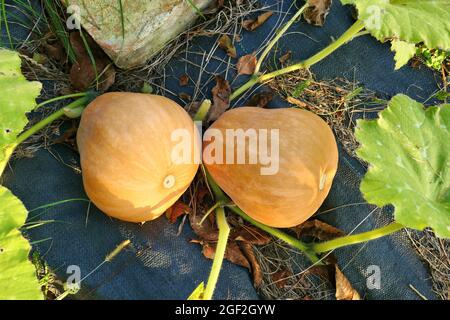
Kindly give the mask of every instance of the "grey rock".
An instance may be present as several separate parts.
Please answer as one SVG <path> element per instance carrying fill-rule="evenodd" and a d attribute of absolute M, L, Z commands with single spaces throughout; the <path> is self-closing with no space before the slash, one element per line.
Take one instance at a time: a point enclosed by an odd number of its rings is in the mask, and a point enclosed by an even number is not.
<path fill-rule="evenodd" d="M 198 17 L 196 10 L 185 0 L 122 0 L 124 24 L 121 17 L 119 0 L 67 0 L 69 11 L 79 13 L 82 26 L 104 50 L 108 54 L 118 67 L 126 69 L 141 65 L 161 50 L 169 41 L 175 38 L 189 27 Z M 201 10 L 208 6 L 213 0 L 193 0 L 192 2 Z M 121 30 L 124 25 L 124 33 Z"/>

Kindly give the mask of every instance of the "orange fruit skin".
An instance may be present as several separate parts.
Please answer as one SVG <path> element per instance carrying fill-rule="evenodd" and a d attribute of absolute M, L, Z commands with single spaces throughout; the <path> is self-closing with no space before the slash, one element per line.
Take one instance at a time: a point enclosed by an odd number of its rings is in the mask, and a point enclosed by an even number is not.
<path fill-rule="evenodd" d="M 195 177 L 199 164 L 194 162 L 194 154 L 200 150 L 201 145 L 197 130 L 192 120 L 183 108 L 171 100 L 162 96 L 134 93 L 107 93 L 94 100 L 83 112 L 77 136 L 77 141 L 80 154 L 84 188 L 88 196 L 96 206 L 109 216 L 129 222 L 143 222 L 156 219 L 175 203 L 186 190 Z M 176 142 L 172 140 L 172 132 L 180 129 L 191 132 L 191 141 L 192 161 L 180 164 L 173 161 L 172 152 Z"/>
<path fill-rule="evenodd" d="M 203 160 L 207 169 L 213 178 L 224 191 L 244 212 L 257 221 L 272 227 L 285 228 L 291 227 L 301 224 L 313 215 L 323 203 L 329 192 L 338 167 L 338 148 L 333 132 L 326 122 L 316 115 L 308 111 L 290 108 L 286 109 L 266 109 L 251 107 L 244 107 L 226 111 L 209 129 L 218 130 L 225 136 L 227 129 L 269 129 L 279 129 L 279 152 L 278 173 L 271 175 L 261 175 L 261 168 L 267 166 L 260 163 L 254 164 L 224 164 L 213 163 L 215 152 L 206 152 L 209 145 L 214 143 L 214 139 L 204 142 Z M 228 153 L 237 153 L 237 140 L 233 145 L 221 140 L 225 160 Z M 249 149 L 249 143 L 245 143 L 246 156 Z M 272 142 L 268 133 L 269 149 Z"/>

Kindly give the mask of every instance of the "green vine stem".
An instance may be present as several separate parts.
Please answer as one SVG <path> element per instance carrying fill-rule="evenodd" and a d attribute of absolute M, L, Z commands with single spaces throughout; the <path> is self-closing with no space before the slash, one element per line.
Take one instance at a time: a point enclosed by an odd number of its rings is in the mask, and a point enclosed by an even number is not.
<path fill-rule="evenodd" d="M 89 93 L 84 92 L 82 93 L 78 93 L 61 96 L 47 100 L 37 105 L 35 109 L 36 110 L 46 105 L 59 101 L 72 98 L 80 98 L 85 96 L 89 94 Z"/>
<path fill-rule="evenodd" d="M 230 228 L 226 220 L 225 211 L 223 207 L 218 207 L 216 210 L 217 219 L 216 219 L 219 231 L 218 241 L 212 267 L 205 290 L 203 296 L 203 300 L 211 300 L 213 296 L 217 283 L 224 258 L 229 236 L 230 232 Z"/>
<path fill-rule="evenodd" d="M 59 110 L 52 114 L 48 117 L 39 122 L 23 133 L 17 137 L 15 144 L 17 146 L 25 141 L 40 130 L 44 128 L 51 123 L 56 120 L 60 118 L 64 115 L 67 110 L 74 109 L 84 106 L 90 102 L 93 98 L 93 94 L 86 94 L 65 107 Z"/>
<path fill-rule="evenodd" d="M 227 203 L 226 207 L 243 218 L 245 220 L 259 228 L 264 231 L 278 238 L 304 253 L 313 263 L 319 263 L 320 259 L 314 252 L 309 245 L 285 233 L 278 229 L 273 228 L 263 224 L 253 219 L 246 214 L 227 197 L 214 180 L 209 173 L 205 170 L 209 186 L 211 189 L 215 196 L 215 200 L 223 203 Z"/>
<path fill-rule="evenodd" d="M 278 229 L 270 227 L 259 222 L 253 219 L 242 211 L 240 208 L 233 204 L 234 205 L 227 205 L 227 209 L 228 208 L 241 217 L 252 224 L 271 235 L 285 242 L 293 247 L 298 249 L 306 255 L 312 263 L 321 263 L 319 258 L 309 244 L 303 242 L 285 233 Z"/>
<path fill-rule="evenodd" d="M 301 15 L 304 11 L 309 5 L 308 0 L 296 13 L 282 28 L 281 30 L 277 31 L 277 34 L 268 44 L 258 60 L 257 65 L 256 64 L 254 75 L 258 75 L 261 69 L 262 64 L 272 49 L 286 32 L 294 23 Z"/>
<path fill-rule="evenodd" d="M 203 101 L 193 119 L 195 121 L 204 121 L 212 105 L 212 104 L 211 100 L 207 99 Z"/>
<path fill-rule="evenodd" d="M 363 243 L 372 240 L 377 239 L 396 232 L 404 228 L 405 227 L 401 224 L 395 222 L 386 226 L 379 228 L 366 232 L 358 234 L 346 236 L 320 243 L 313 244 L 312 249 L 317 253 L 321 253 L 326 252 L 343 247 L 355 244 Z"/>
<path fill-rule="evenodd" d="M 270 73 L 259 76 L 253 75 L 249 81 L 232 93 L 230 100 L 233 100 L 241 95 L 258 83 L 263 83 L 268 81 L 274 78 L 291 72 L 310 67 L 327 57 L 343 45 L 350 41 L 356 36 L 357 36 L 364 27 L 363 21 L 357 20 L 350 28 L 335 41 L 325 48 L 316 54 L 309 58 L 305 60 L 287 67 L 280 69 Z"/>

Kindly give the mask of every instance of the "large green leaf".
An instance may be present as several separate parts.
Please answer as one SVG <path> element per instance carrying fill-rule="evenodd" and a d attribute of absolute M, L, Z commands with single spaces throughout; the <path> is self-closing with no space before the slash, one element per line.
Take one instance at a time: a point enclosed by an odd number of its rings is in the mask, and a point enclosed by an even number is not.
<path fill-rule="evenodd" d="M 391 50 L 395 52 L 395 56 L 394 58 L 396 62 L 395 68 L 396 70 L 407 64 L 410 59 L 415 56 L 416 52 L 416 48 L 415 44 L 413 44 L 399 40 L 393 40 L 391 44 Z"/>
<path fill-rule="evenodd" d="M 36 276 L 36 271 L 35 267 L 28 258 L 31 247 L 27 240 L 23 237 L 19 229 L 25 222 L 28 212 L 20 200 L 4 187 L 0 186 L 0 300 L 34 300 L 43 299 L 43 295 L 41 291 L 39 283 Z"/>
<path fill-rule="evenodd" d="M 391 204 L 395 206 L 395 220 L 409 228 L 420 230 L 430 226 L 438 237 L 450 238 L 450 104 L 432 107 L 426 109 L 419 103 L 404 95 L 397 95 L 390 102 L 387 108 L 381 112 L 378 120 L 359 120 L 355 134 L 361 145 L 357 154 L 371 165 L 361 184 L 361 190 L 367 202 L 382 206 Z"/>
<path fill-rule="evenodd" d="M 364 21 L 366 29 L 370 31 L 372 35 L 381 41 L 391 38 L 402 40 L 411 43 L 418 43 L 423 42 L 429 48 L 439 48 L 450 52 L 450 0 L 340 0 L 344 4 L 352 4 L 356 5 L 360 19 Z"/>
<path fill-rule="evenodd" d="M 26 113 L 31 111 L 36 107 L 36 103 L 35 99 L 39 96 L 42 86 L 40 82 L 30 82 L 25 79 L 21 72 L 21 60 L 16 52 L 4 49 L 0 49 L 0 141 L 0 176 L 3 171 L 15 145 L 16 138 L 21 133 L 28 122 Z"/>

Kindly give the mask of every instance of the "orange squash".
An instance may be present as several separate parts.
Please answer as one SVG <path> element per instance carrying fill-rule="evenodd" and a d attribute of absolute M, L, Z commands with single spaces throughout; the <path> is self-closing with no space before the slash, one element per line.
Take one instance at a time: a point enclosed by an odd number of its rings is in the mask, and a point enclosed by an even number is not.
<path fill-rule="evenodd" d="M 80 154 L 83 179 L 85 190 L 92 202 L 105 213 L 121 220 L 132 222 L 143 222 L 157 218 L 176 202 L 189 186 L 196 174 L 199 161 L 194 161 L 201 144 L 197 130 L 193 122 L 184 109 L 170 99 L 161 96 L 135 93 L 107 93 L 94 100 L 83 112 L 77 136 L 77 141 Z M 190 140 L 186 139 L 190 149 L 189 161 L 179 161 L 173 157 L 173 151 L 179 141 L 172 136 L 177 130 L 187 134 Z"/>
<path fill-rule="evenodd" d="M 231 110 L 223 114 L 207 131 L 206 135 L 213 130 L 204 145 L 203 160 L 210 174 L 224 191 L 244 212 L 257 221 L 269 226 L 284 228 L 296 226 L 305 221 L 317 211 L 329 193 L 338 165 L 338 148 L 333 132 L 327 124 L 318 116 L 308 111 L 297 109 L 266 109 L 251 107 L 244 107 Z M 277 171 L 262 174 L 261 168 L 270 166 L 266 162 L 250 163 L 250 138 L 245 141 L 245 163 L 236 163 L 239 143 L 236 138 L 232 144 L 226 138 L 226 131 L 231 129 L 256 130 L 267 129 L 268 151 L 278 141 L 279 156 L 273 160 Z M 223 163 L 217 160 L 217 150 L 223 150 Z M 269 134 L 278 128 L 278 138 Z M 260 154 L 262 149 L 252 149 L 253 154 Z M 230 154 L 230 160 L 234 159 L 234 164 L 225 161 Z M 257 135 L 258 143 L 264 136 L 264 130 L 262 135 Z M 222 138 L 217 138 L 217 132 L 221 132 Z"/>

